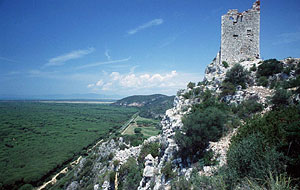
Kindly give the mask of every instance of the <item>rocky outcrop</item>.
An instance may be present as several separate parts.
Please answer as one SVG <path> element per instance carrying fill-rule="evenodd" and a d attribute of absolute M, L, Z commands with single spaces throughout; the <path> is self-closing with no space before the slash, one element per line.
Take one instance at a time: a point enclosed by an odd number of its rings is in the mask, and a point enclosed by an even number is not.
<path fill-rule="evenodd" d="M 274 90 L 261 86 L 253 86 L 249 87 L 246 89 L 242 89 L 241 86 L 239 86 L 235 89 L 237 89 L 234 95 L 228 95 L 224 97 L 223 98 L 224 102 L 228 103 L 229 104 L 239 104 L 244 101 L 253 98 L 251 99 L 255 99 L 257 102 L 262 104 L 265 105 L 267 101 L 267 97 L 269 97 L 273 94 Z"/>
<path fill-rule="evenodd" d="M 220 88 L 222 83 L 226 76 L 227 71 L 231 69 L 233 65 L 228 65 L 228 67 L 219 62 L 218 59 L 214 59 L 207 67 L 205 71 L 205 75 L 203 80 L 207 85 L 206 87 L 211 90 L 215 91 L 220 92 Z M 262 60 L 260 59 L 254 59 L 250 61 L 243 61 L 238 64 L 242 65 L 245 69 L 249 70 L 254 65 L 258 66 L 260 65 Z M 251 76 L 254 77 L 256 76 Z"/>

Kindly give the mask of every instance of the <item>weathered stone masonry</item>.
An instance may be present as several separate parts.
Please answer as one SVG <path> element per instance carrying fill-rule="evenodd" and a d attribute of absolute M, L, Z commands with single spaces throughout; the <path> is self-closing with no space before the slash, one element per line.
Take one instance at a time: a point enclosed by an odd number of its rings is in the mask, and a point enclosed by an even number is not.
<path fill-rule="evenodd" d="M 252 59 L 261 57 L 260 56 L 260 2 L 259 0 L 253 4 L 252 8 L 244 12 L 240 13 L 235 9 L 227 11 L 229 12 L 222 16 L 221 41 L 221 49 L 216 59 L 221 63 L 225 61 L 230 64 L 236 63 L 245 60 Z"/>

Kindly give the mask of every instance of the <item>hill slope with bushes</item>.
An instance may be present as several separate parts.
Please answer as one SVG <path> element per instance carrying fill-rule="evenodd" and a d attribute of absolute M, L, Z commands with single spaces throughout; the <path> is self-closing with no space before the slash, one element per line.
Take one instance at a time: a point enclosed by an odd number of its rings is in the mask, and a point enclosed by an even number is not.
<path fill-rule="evenodd" d="M 173 105 L 174 97 L 176 96 L 168 96 L 160 94 L 156 94 L 152 95 L 140 95 L 130 96 L 117 101 L 112 105 L 131 107 L 139 107 L 140 111 L 139 115 L 143 117 L 150 118 L 158 118 L 164 114 L 167 109 L 170 109 Z"/>

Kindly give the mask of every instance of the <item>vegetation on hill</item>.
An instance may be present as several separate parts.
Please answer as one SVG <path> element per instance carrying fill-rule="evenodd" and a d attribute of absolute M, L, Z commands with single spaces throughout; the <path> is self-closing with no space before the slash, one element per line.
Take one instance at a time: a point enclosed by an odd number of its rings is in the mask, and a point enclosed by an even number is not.
<path fill-rule="evenodd" d="M 160 94 L 156 94 L 152 95 L 140 95 L 130 96 L 117 101 L 112 105 L 114 105 L 130 107 L 130 106 L 135 107 L 139 107 L 140 111 L 139 115 L 143 117 L 150 118 L 158 118 L 165 113 L 166 110 L 171 108 L 173 106 L 174 96 L 168 96 Z"/>
<path fill-rule="evenodd" d="M 211 176 L 201 176 L 196 172 L 200 168 L 194 167 L 194 172 L 189 180 L 185 178 L 176 178 L 172 184 L 172 189 L 189 189 L 192 187 L 198 189 L 215 189 L 219 190 L 232 189 L 255 189 L 259 190 L 270 189 L 297 189 L 300 185 L 299 181 L 300 177 L 300 107 L 299 103 L 300 73 L 300 64 L 295 64 L 292 59 L 289 64 L 280 62 L 275 59 L 265 61 L 256 68 L 251 68 L 251 72 L 256 72 L 253 79 L 245 69 L 239 65 L 234 66 L 227 72 L 226 77 L 222 85 L 221 97 L 235 94 L 236 86 L 239 85 L 244 86 L 253 84 L 249 83 L 250 80 L 256 80 L 256 84 L 271 88 L 271 82 L 275 80 L 273 95 L 265 102 L 264 106 L 257 102 L 257 97 L 255 97 L 245 100 L 239 104 L 226 105 L 221 103 L 213 96 L 204 97 L 205 92 L 200 92 L 202 101 L 198 104 L 192 105 L 191 112 L 183 118 L 183 126 L 182 131 L 177 132 L 175 138 L 179 148 L 179 153 L 185 158 L 202 166 L 207 160 L 214 161 L 207 151 L 208 141 L 217 141 L 226 130 L 231 130 L 231 127 L 239 125 L 235 136 L 231 139 L 231 143 L 227 155 L 227 163 L 215 173 Z M 194 90 L 198 87 L 194 87 L 187 94 L 182 95 L 186 98 L 195 99 Z M 259 113 L 268 106 L 272 109 L 263 115 L 255 113 Z"/>
<path fill-rule="evenodd" d="M 222 135 L 225 130 L 225 124 L 227 120 L 227 111 L 225 105 L 221 103 L 208 91 L 207 93 L 207 97 L 202 103 L 194 105 L 190 113 L 183 118 L 183 127 L 181 131 L 176 132 L 175 139 L 180 149 L 179 154 L 184 158 L 188 158 L 193 159 L 196 155 L 202 157 L 209 144 L 209 141 L 217 141 Z"/>

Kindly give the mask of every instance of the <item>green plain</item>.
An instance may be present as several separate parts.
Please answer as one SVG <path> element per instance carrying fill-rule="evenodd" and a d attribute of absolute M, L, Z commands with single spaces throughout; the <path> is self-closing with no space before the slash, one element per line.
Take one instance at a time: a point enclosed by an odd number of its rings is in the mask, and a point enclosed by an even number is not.
<path fill-rule="evenodd" d="M 159 134 L 160 130 L 156 128 L 159 122 L 160 121 L 156 120 L 145 118 L 139 116 L 133 121 L 132 121 L 125 131 L 124 130 L 123 135 L 133 135 L 135 134 L 134 129 L 136 128 L 140 128 L 142 129 L 141 132 L 145 138 L 146 138 L 157 135 Z"/>
<path fill-rule="evenodd" d="M 115 106 L 96 104 L 64 104 L 48 103 L 26 102 L 0 102 L 0 185 L 7 188 L 14 189 L 22 184 L 30 183 L 35 186 L 40 185 L 41 179 L 46 177 L 54 171 L 61 167 L 67 162 L 71 160 L 80 154 L 86 149 L 97 141 L 108 136 L 109 133 L 115 132 L 139 110 L 135 108 L 115 107 Z"/>

